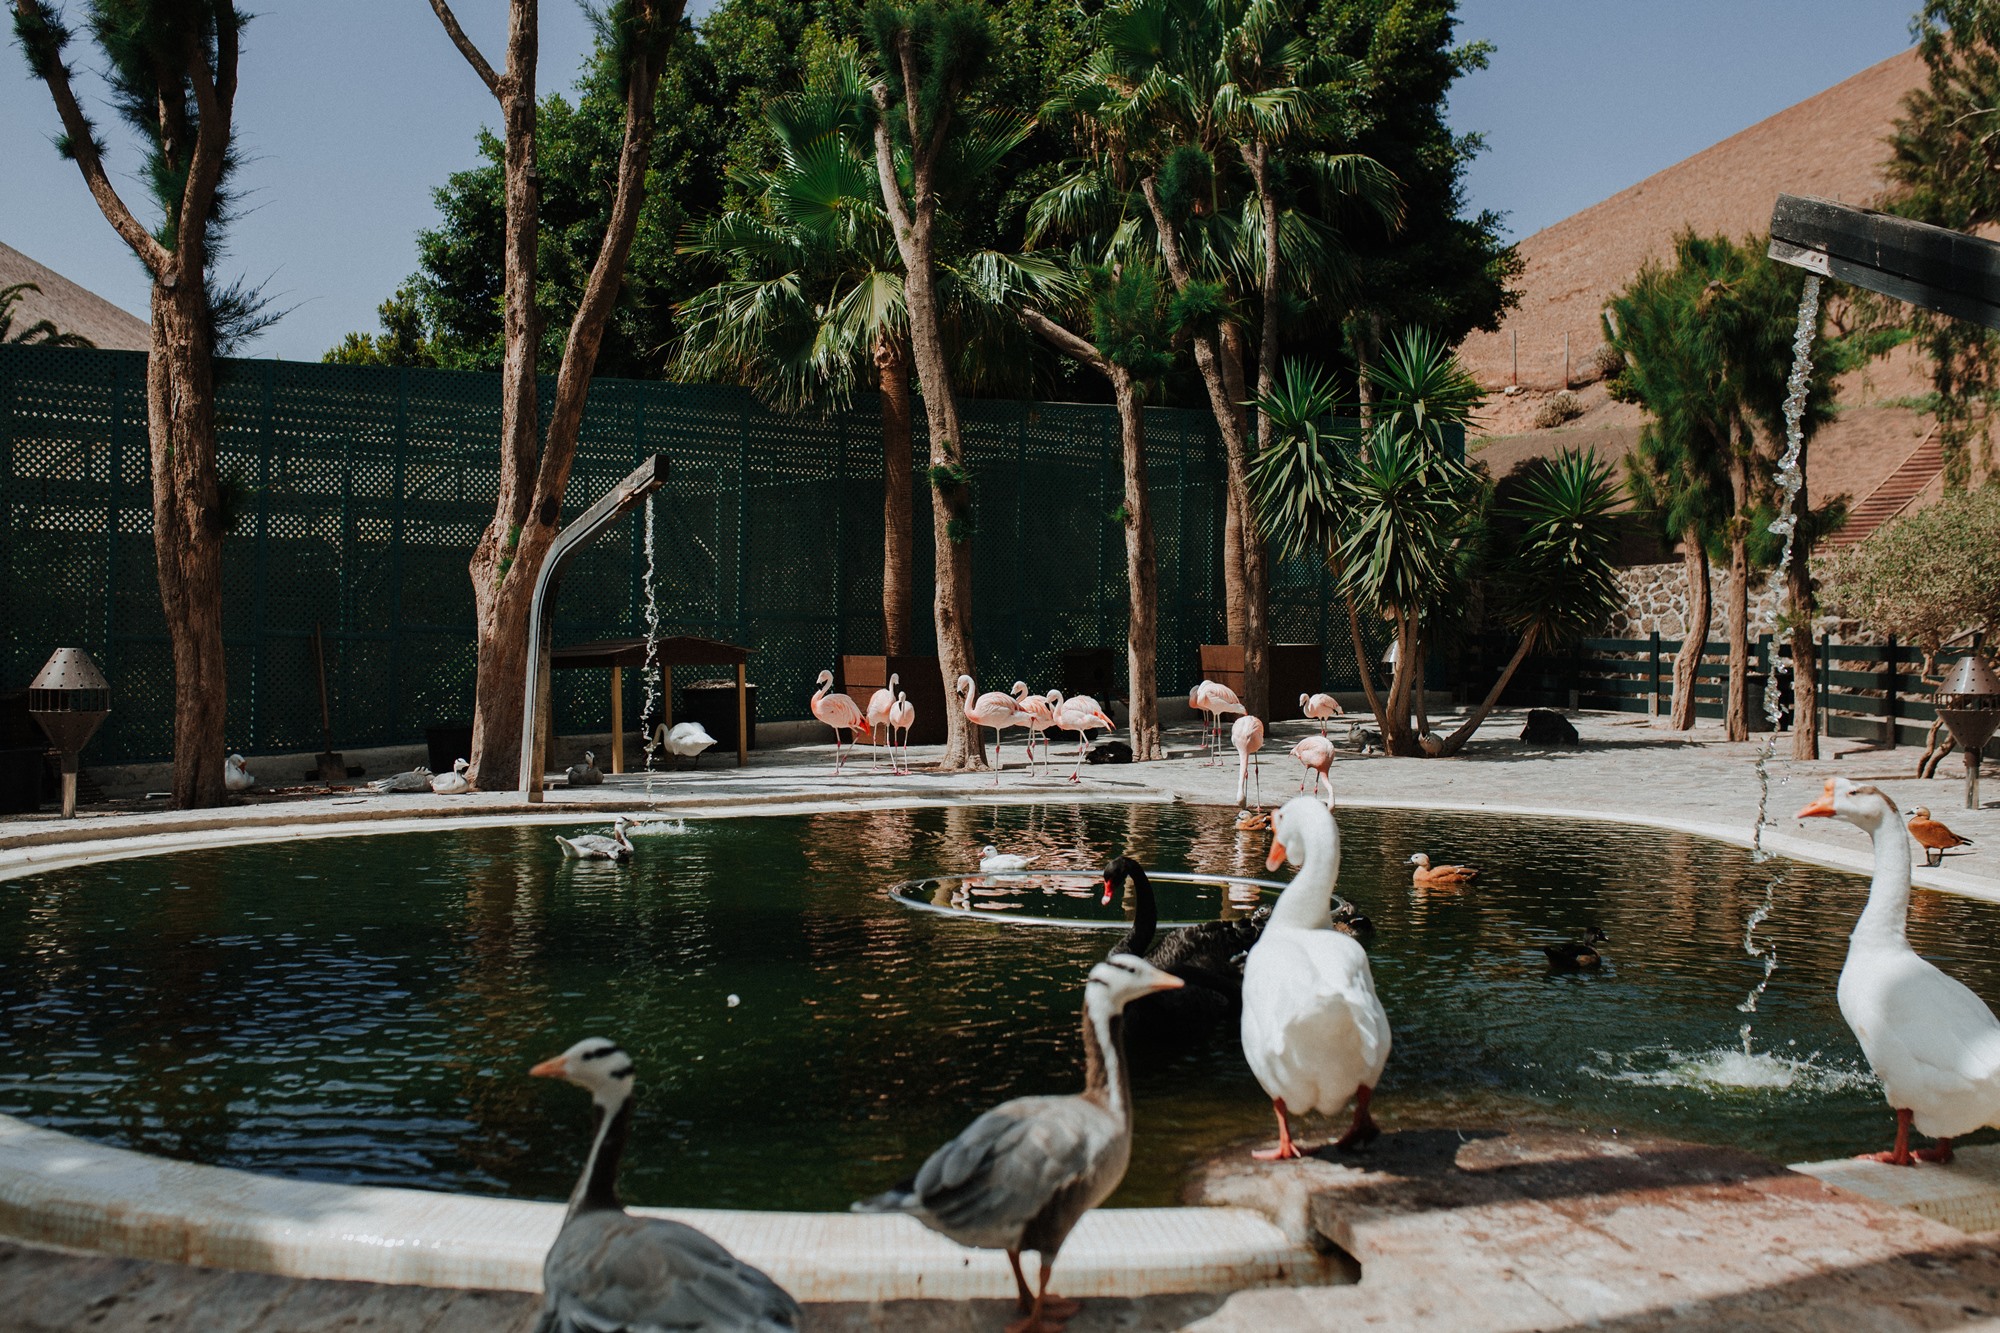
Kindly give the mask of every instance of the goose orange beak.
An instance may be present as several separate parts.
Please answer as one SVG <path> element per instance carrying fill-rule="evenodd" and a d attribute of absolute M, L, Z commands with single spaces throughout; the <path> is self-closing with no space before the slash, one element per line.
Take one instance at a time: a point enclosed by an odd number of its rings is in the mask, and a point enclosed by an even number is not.
<path fill-rule="evenodd" d="M 1155 991 L 1161 991 L 1182 988 L 1186 984 L 1183 978 L 1168 973 L 1161 982 L 1155 983 L 1151 989 Z"/>
<path fill-rule="evenodd" d="M 1798 811 L 1797 818 L 1820 817 L 1833 817 L 1836 813 L 1833 805 L 1834 793 L 1834 783 L 1829 779 L 1825 784 L 1823 795 L 1817 800 Z"/>
<path fill-rule="evenodd" d="M 1272 846 L 1266 860 L 1266 869 L 1274 871 L 1278 869 L 1287 861 L 1288 853 L 1282 842 L 1274 836 Z"/>
<path fill-rule="evenodd" d="M 566 1078 L 566 1067 L 563 1055 L 550 1058 L 534 1066 L 528 1071 L 531 1076 L 550 1078 Z"/>

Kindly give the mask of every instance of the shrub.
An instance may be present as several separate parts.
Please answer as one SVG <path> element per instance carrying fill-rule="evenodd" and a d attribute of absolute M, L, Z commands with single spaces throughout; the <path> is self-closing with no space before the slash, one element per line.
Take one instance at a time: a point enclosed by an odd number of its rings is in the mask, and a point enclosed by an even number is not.
<path fill-rule="evenodd" d="M 1562 390 L 1546 398 L 1535 412 L 1531 424 L 1536 429 L 1550 429 L 1561 425 L 1582 415 L 1585 410 L 1581 401 L 1573 392 Z"/>
<path fill-rule="evenodd" d="M 1831 560 L 1824 581 L 1829 599 L 1843 611 L 1879 633 L 1892 633 L 1930 653 L 1965 633 L 1982 630 L 1990 636 L 2000 625 L 2000 482 L 1990 482 L 1977 490 L 1947 493 L 1936 505 L 1888 523 Z"/>
<path fill-rule="evenodd" d="M 1623 354 L 1609 342 L 1601 342 L 1583 356 L 1574 369 L 1573 381 L 1581 386 L 1615 378 L 1625 369 L 1625 360 Z"/>

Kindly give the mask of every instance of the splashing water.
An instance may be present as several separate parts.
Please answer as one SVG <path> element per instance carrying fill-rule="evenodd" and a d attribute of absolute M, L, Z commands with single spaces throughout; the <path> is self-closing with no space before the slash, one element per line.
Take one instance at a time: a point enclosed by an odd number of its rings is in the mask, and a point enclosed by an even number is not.
<path fill-rule="evenodd" d="M 650 493 L 645 500 L 643 549 L 645 565 L 644 582 L 644 612 L 647 636 L 646 654 L 641 674 L 644 689 L 641 716 L 641 727 L 649 727 L 660 697 L 661 671 L 657 658 L 659 631 L 659 613 L 656 590 L 655 497 Z M 642 739 L 645 761 L 647 798 L 652 797 L 658 746 L 654 727 Z"/>
<path fill-rule="evenodd" d="M 1804 446 L 1803 419 L 1812 371 L 1812 349 L 1819 309 L 1821 281 L 1817 274 L 1805 276 L 1793 341 L 1794 356 L 1783 407 L 1787 443 L 1776 474 L 1781 495 L 1768 531 L 1783 538 L 1782 551 L 1768 579 L 1773 608 L 1783 603 L 1785 620 L 1797 612 L 1786 600 L 1786 573 L 1791 565 L 1798 521 L 1797 498 L 1804 480 L 1800 459 Z M 1761 863 L 1773 857 L 1761 844 L 1772 792 L 1768 762 L 1775 752 L 1780 709 L 1776 669 L 1767 676 L 1764 708 L 1772 727 L 1755 761 L 1759 795 L 1752 840 L 1752 858 Z M 1747 921 L 1744 936 L 1744 952 L 1764 962 L 1763 976 L 1738 1006 L 1739 1012 L 1753 1016 L 1779 964 L 1775 944 L 1760 946 L 1754 933 L 1775 909 L 1775 895 L 1784 875 L 1775 871 L 1766 886 L 1764 901 Z M 1752 1054 L 1752 1021 L 1740 1027 L 1741 1057 L 1752 1062 L 1760 1058 Z"/>
<path fill-rule="evenodd" d="M 1625 1055 L 1597 1051 L 1597 1064 L 1579 1066 L 1582 1072 L 1605 1081 L 1647 1087 L 1810 1093 L 1835 1093 L 1870 1087 L 1873 1080 L 1866 1070 L 1823 1061 L 1819 1051 L 1802 1056 L 1750 1052 L 1721 1046 L 1692 1054 L 1669 1047 L 1648 1048 Z"/>

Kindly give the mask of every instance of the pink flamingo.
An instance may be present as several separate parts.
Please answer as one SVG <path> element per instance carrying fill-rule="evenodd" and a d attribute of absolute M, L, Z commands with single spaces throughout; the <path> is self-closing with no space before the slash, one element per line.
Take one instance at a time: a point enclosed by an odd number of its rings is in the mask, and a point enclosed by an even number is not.
<path fill-rule="evenodd" d="M 889 713 L 898 695 L 899 676 L 893 672 L 889 677 L 887 686 L 874 692 L 870 699 L 866 712 L 866 721 L 871 741 L 871 772 L 879 769 L 879 755 L 881 743 L 876 740 L 877 732 L 887 726 Z M 892 772 L 896 771 L 892 745 L 891 762 Z"/>
<path fill-rule="evenodd" d="M 1087 739 L 1086 732 L 1093 730 L 1115 730 L 1115 724 L 1092 696 L 1078 695 L 1061 700 L 1056 706 L 1056 725 L 1062 729 L 1076 731 L 1079 736 L 1077 755 L 1069 781 L 1080 782 L 1079 772 Z"/>
<path fill-rule="evenodd" d="M 1330 768 L 1335 756 L 1334 744 L 1324 736 L 1309 736 L 1302 739 L 1291 748 L 1290 755 L 1300 761 L 1308 774 L 1318 774 L 1313 786 L 1316 792 L 1320 782 L 1324 781 L 1328 808 L 1332 809 L 1334 797 L 1330 774 Z M 1305 791 L 1306 781 L 1302 775 L 1300 790 Z"/>
<path fill-rule="evenodd" d="M 1309 695 L 1301 694 L 1299 701 L 1303 717 L 1321 721 L 1321 736 L 1326 735 L 1325 721 L 1333 717 L 1344 715 L 1344 710 L 1336 698 L 1327 693 L 1316 693 Z"/>
<path fill-rule="evenodd" d="M 887 719 L 890 735 L 892 770 L 907 775 L 911 772 L 909 765 L 909 732 L 914 723 L 915 711 L 914 705 L 909 702 L 905 693 L 898 691 L 895 702 L 888 711 Z M 894 770 L 895 754 L 895 735 L 898 730 L 902 732 L 903 764 L 901 770 Z"/>
<path fill-rule="evenodd" d="M 1259 719 L 1246 713 L 1233 724 L 1231 735 L 1234 748 L 1239 752 L 1240 760 L 1237 800 L 1240 809 L 1245 805 L 1246 788 L 1254 756 L 1263 747 L 1265 731 L 1264 723 Z M 1258 804 L 1261 809 L 1261 790 L 1259 785 L 1258 794 Z"/>
<path fill-rule="evenodd" d="M 976 685 L 972 677 L 962 674 L 957 678 L 956 689 L 963 695 L 962 708 L 965 717 L 976 727 L 990 727 L 995 732 L 995 785 L 999 785 L 999 772 L 1004 767 L 1001 757 L 1001 732 L 1007 728 L 1028 725 L 1027 717 L 1016 708 L 1014 699 L 1009 695 L 998 692 L 988 692 L 975 698 Z"/>
<path fill-rule="evenodd" d="M 1204 679 L 1189 693 L 1190 706 L 1212 717 L 1212 722 L 1204 730 L 1204 746 L 1210 750 L 1211 764 L 1219 764 L 1219 742 L 1222 716 L 1229 714 L 1247 714 L 1247 710 L 1235 693 L 1223 685 Z"/>
<path fill-rule="evenodd" d="M 819 688 L 813 697 L 810 706 L 814 717 L 833 728 L 836 747 L 836 776 L 841 772 L 844 758 L 839 734 L 840 730 L 849 730 L 851 741 L 857 740 L 859 730 L 868 724 L 864 713 L 852 698 L 845 694 L 829 694 L 834 678 L 831 670 L 822 670 L 817 679 Z"/>
<path fill-rule="evenodd" d="M 1028 747 L 1032 764 L 1034 743 L 1038 736 L 1042 741 L 1046 760 L 1049 744 L 1045 731 L 1055 725 L 1055 703 L 1061 699 L 1059 692 L 1052 691 L 1047 695 L 1031 694 L 1025 682 L 1016 680 L 1011 692 L 1019 712 L 1028 719 Z"/>

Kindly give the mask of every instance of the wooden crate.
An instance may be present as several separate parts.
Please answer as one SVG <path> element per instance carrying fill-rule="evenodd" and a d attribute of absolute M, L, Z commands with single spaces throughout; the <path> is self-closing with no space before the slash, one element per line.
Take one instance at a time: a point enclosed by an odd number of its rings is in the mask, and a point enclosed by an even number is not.
<path fill-rule="evenodd" d="M 845 655 L 840 658 L 840 670 L 834 689 L 849 694 L 865 712 L 873 692 L 886 687 L 890 674 L 899 676 L 898 689 L 906 695 L 917 712 L 909 737 L 911 744 L 943 744 L 947 738 L 946 706 L 957 706 L 945 694 L 937 657 L 865 655 Z"/>

